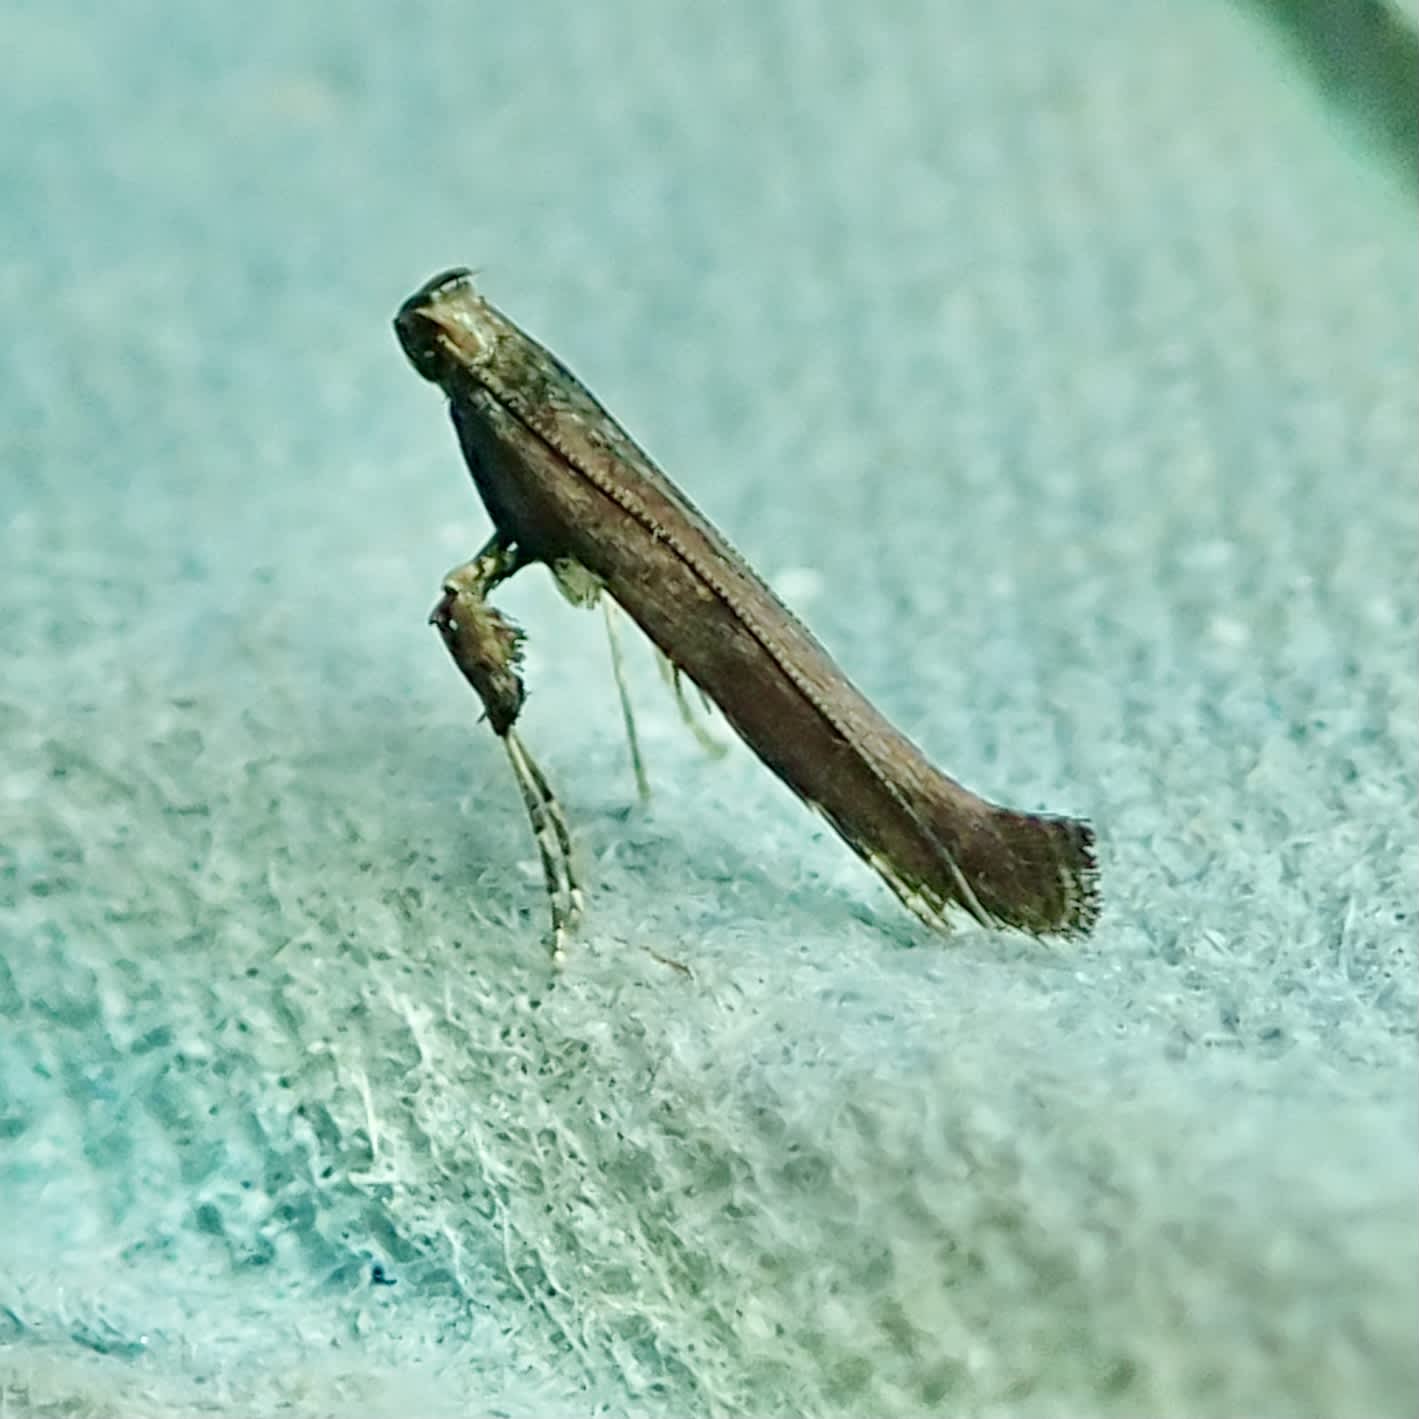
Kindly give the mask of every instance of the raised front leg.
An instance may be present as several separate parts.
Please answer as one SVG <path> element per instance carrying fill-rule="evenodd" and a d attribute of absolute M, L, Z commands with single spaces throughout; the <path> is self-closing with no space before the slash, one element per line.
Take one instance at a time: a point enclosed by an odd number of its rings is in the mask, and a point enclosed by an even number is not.
<path fill-rule="evenodd" d="M 566 938 L 580 920 L 584 897 L 575 877 L 569 833 L 565 818 L 544 776 L 512 728 L 526 696 L 520 674 L 522 631 L 486 601 L 487 592 L 523 565 L 516 548 L 495 537 L 475 558 L 449 573 L 443 584 L 443 594 L 430 616 L 457 666 L 481 699 L 490 725 L 505 745 L 530 821 L 543 866 L 551 916 L 551 948 L 555 967 L 564 965 Z"/>

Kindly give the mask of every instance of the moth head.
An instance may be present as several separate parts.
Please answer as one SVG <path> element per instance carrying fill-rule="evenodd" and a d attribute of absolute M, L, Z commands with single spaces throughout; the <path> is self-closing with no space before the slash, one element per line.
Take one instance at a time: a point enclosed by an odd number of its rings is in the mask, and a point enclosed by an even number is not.
<path fill-rule="evenodd" d="M 432 278 L 402 304 L 394 320 L 395 332 L 411 364 L 426 379 L 446 386 L 456 373 L 478 367 L 490 351 L 493 338 L 487 306 L 474 289 L 471 271 L 456 267 Z"/>

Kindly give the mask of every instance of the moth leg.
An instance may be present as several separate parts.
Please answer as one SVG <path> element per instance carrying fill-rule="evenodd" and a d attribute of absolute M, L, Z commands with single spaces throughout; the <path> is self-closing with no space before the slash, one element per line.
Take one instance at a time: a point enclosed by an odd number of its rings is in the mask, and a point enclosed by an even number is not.
<path fill-rule="evenodd" d="M 525 749 L 513 728 L 502 739 L 525 805 L 542 865 L 552 917 L 552 964 L 559 972 L 566 963 L 566 937 L 577 928 L 586 904 L 572 859 L 572 842 L 562 810 L 531 754 Z"/>
<path fill-rule="evenodd" d="M 685 694 L 684 683 L 680 669 L 657 648 L 656 658 L 663 678 L 671 688 L 683 722 L 690 731 L 702 749 L 713 757 L 723 757 L 727 752 L 727 746 L 707 730 L 695 716 L 692 708 Z M 699 691 L 700 699 L 707 710 L 710 704 L 703 691 Z"/>
<path fill-rule="evenodd" d="M 514 731 L 510 730 L 502 737 L 528 813 L 543 867 L 551 918 L 550 944 L 554 969 L 561 970 L 565 966 L 567 937 L 580 920 L 584 905 L 583 893 L 575 877 L 568 828 L 559 805 L 537 766 Z"/>
<path fill-rule="evenodd" d="M 487 551 L 450 572 L 443 581 L 442 595 L 428 618 L 438 629 L 453 660 L 483 702 L 486 716 L 496 735 L 506 736 L 523 706 L 525 691 L 519 671 L 524 636 L 519 627 L 486 602 L 486 590 L 496 577 L 498 564 Z"/>
<path fill-rule="evenodd" d="M 609 597 L 602 595 L 600 599 L 602 603 L 614 677 L 618 692 L 638 794 L 642 804 L 649 801 L 651 792 L 640 750 L 629 691 L 625 678 L 620 642 L 615 623 L 615 613 Z"/>
<path fill-rule="evenodd" d="M 639 799 L 644 804 L 650 800 L 650 786 L 641 754 L 631 701 L 625 677 L 620 642 L 615 623 L 615 609 L 605 591 L 605 583 L 594 573 L 572 558 L 560 558 L 548 563 L 559 592 L 573 605 L 587 609 L 600 601 L 603 610 L 613 670 Z"/>
<path fill-rule="evenodd" d="M 584 898 L 573 869 L 570 836 L 564 816 L 544 776 L 512 729 L 526 696 L 519 670 L 523 635 L 517 626 L 485 601 L 488 587 L 512 574 L 520 564 L 515 549 L 496 538 L 473 559 L 448 574 L 443 585 L 443 594 L 430 616 L 456 665 L 482 701 L 489 724 L 505 744 L 541 857 L 551 917 L 551 948 L 555 967 L 564 964 L 566 938 L 581 916 Z"/>
<path fill-rule="evenodd" d="M 568 901 L 567 926 L 573 929 L 582 919 L 585 902 L 584 893 L 575 875 L 575 860 L 570 838 L 569 826 L 558 801 L 536 763 L 527 752 L 520 739 L 510 732 L 507 737 L 515 749 L 525 776 L 537 794 L 543 819 L 551 829 L 563 869 Z"/>
<path fill-rule="evenodd" d="M 452 589 L 481 599 L 529 563 L 518 545 L 499 532 L 495 532 L 473 558 L 450 571 L 443 579 L 445 598 Z"/>

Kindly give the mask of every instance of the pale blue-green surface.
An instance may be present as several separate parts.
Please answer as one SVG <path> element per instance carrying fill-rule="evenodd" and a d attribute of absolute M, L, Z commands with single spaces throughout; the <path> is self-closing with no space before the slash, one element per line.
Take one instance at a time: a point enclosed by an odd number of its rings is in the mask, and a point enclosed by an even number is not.
<path fill-rule="evenodd" d="M 0 736 L 0 1414 L 1412 1415 L 1419 1386 L 1415 1027 L 1419 348 L 1413 190 L 1255 12 L 1221 4 L 758 3 L 203 5 L 13 1 L 0 14 Z M 638 646 L 631 669 L 657 799 L 637 811 L 598 619 L 567 608 L 535 571 L 500 597 L 531 632 L 526 732 L 574 818 L 592 911 L 565 978 L 549 989 L 538 873 L 508 766 L 424 619 L 442 573 L 487 533 L 435 392 L 408 371 L 387 324 L 403 295 L 450 263 L 480 265 L 486 293 L 559 352 L 798 607 L 864 688 L 947 769 L 999 800 L 1090 814 L 1100 828 L 1106 915 L 1093 939 L 1061 948 L 968 929 L 937 942 L 744 751 L 703 758 Z"/>

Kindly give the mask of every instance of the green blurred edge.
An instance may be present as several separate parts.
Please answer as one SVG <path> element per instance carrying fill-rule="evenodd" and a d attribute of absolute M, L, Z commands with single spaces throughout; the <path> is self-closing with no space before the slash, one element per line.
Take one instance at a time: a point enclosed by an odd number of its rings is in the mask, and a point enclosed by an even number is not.
<path fill-rule="evenodd" d="M 1332 101 L 1360 127 L 1359 137 L 1413 188 L 1419 188 L 1419 33 L 1414 18 L 1386 0 L 1247 0 L 1283 37 Z"/>

